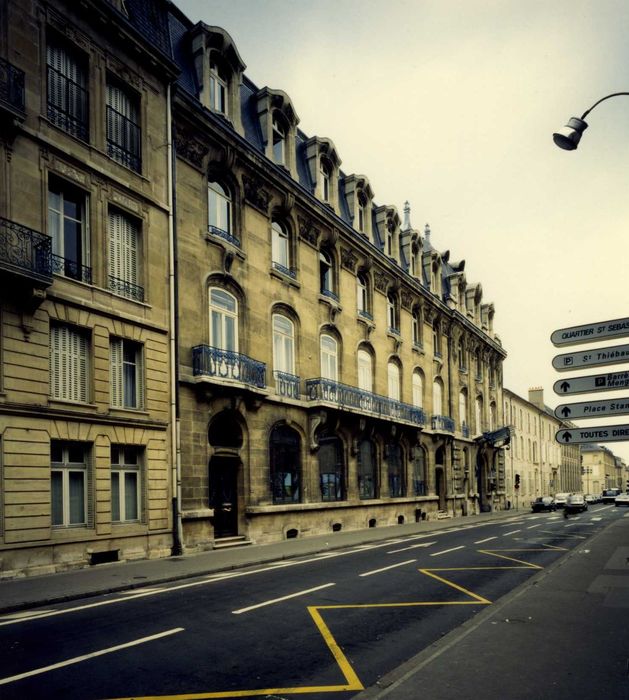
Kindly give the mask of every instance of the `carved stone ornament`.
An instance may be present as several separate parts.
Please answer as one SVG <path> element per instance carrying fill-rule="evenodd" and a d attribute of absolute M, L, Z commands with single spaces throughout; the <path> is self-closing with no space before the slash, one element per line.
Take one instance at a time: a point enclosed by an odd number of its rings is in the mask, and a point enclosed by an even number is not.
<path fill-rule="evenodd" d="M 86 174 L 69 165 L 53 156 L 52 163 L 52 168 L 57 172 L 79 183 L 84 186 L 87 186 L 87 178 Z"/>
<path fill-rule="evenodd" d="M 408 310 L 412 310 L 414 297 L 410 292 L 406 290 L 402 290 L 401 295 L 401 302 L 402 308 Z"/>
<path fill-rule="evenodd" d="M 181 157 L 197 168 L 204 170 L 204 160 L 209 152 L 209 147 L 193 138 L 191 134 L 178 129 L 175 138 L 175 143 L 177 155 Z"/>
<path fill-rule="evenodd" d="M 386 294 L 389 284 L 389 278 L 386 273 L 376 270 L 374 273 L 374 284 L 376 291 L 381 293 Z"/>
<path fill-rule="evenodd" d="M 270 200 L 270 196 L 266 190 L 262 186 L 262 182 L 260 179 L 243 175 L 243 188 L 245 200 L 266 215 L 268 215 L 268 209 Z"/>
<path fill-rule="evenodd" d="M 433 306 L 426 305 L 424 315 L 425 315 L 425 319 L 427 323 L 432 324 L 437 316 L 437 311 Z"/>
<path fill-rule="evenodd" d="M 310 447 L 311 451 L 317 450 L 319 446 L 318 439 L 316 435 L 317 429 L 327 421 L 327 415 L 326 411 L 321 411 L 309 416 L 309 427 Z"/>
<path fill-rule="evenodd" d="M 355 271 L 358 260 L 358 258 L 354 251 L 348 248 L 341 247 L 341 263 L 344 268 L 354 273 Z"/>
<path fill-rule="evenodd" d="M 318 241 L 321 233 L 320 229 L 316 228 L 313 223 L 312 220 L 298 217 L 299 229 L 299 237 L 314 247 L 318 247 Z"/>

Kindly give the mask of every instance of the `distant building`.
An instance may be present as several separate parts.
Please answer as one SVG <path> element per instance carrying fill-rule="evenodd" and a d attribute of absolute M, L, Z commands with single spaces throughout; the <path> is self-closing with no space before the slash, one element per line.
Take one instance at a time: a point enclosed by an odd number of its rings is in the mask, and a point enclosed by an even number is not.
<path fill-rule="evenodd" d="M 583 476 L 583 490 L 587 493 L 599 493 L 606 489 L 620 486 L 618 474 L 617 459 L 611 450 L 601 445 L 589 444 L 581 445 Z"/>

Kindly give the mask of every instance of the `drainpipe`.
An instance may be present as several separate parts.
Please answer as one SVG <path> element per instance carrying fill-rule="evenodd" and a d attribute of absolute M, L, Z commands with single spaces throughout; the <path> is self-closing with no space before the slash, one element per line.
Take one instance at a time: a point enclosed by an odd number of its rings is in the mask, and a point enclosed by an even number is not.
<path fill-rule="evenodd" d="M 172 491 L 173 543 L 171 554 L 177 556 L 183 553 L 183 540 L 181 510 L 181 456 L 178 381 L 178 350 L 177 346 L 178 330 L 178 306 L 175 209 L 176 200 L 173 137 L 171 94 L 171 83 L 167 85 L 167 131 L 168 191 L 168 239 L 169 293 L 169 334 L 170 376 L 170 427 L 171 431 Z"/>
<path fill-rule="evenodd" d="M 448 344 L 447 348 L 448 354 L 448 415 L 452 420 L 453 416 L 452 385 L 452 326 L 451 324 L 448 333 Z M 454 487 L 454 435 L 449 439 L 450 445 L 450 484 L 452 496 L 453 517 L 456 517 L 456 491 Z"/>

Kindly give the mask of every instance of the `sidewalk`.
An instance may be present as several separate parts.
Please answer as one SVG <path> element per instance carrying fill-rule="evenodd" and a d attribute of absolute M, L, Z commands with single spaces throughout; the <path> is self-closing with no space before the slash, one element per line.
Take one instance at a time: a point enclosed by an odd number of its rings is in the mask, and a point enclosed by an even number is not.
<path fill-rule="evenodd" d="M 621 518 L 536 575 L 526 584 L 487 608 L 364 691 L 354 696 L 354 700 L 415 700 L 419 697 L 429 697 L 438 700 L 459 700 L 476 697 L 486 700 L 527 700 L 531 698 L 561 700 L 577 697 L 604 698 L 608 700 L 627 700 L 629 694 L 629 518 Z"/>
<path fill-rule="evenodd" d="M 39 605 L 48 605 L 89 596 L 115 592 L 198 576 L 271 561 L 293 558 L 317 552 L 380 541 L 399 536 L 445 529 L 453 526 L 468 525 L 499 519 L 513 518 L 528 511 L 505 510 L 498 512 L 370 529 L 334 533 L 299 539 L 293 539 L 265 545 L 254 545 L 189 554 L 161 559 L 102 564 L 87 568 L 53 574 L 4 580 L 0 580 L 0 612 L 12 612 Z"/>

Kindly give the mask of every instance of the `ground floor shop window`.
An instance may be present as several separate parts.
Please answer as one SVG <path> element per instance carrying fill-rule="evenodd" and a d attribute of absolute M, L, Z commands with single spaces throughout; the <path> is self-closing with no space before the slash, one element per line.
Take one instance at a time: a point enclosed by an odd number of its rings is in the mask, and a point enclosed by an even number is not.
<path fill-rule="evenodd" d="M 425 450 L 421 447 L 418 446 L 414 448 L 412 457 L 413 459 L 413 496 L 425 496 L 427 492 L 426 485 L 426 455 Z"/>
<path fill-rule="evenodd" d="M 340 439 L 335 437 L 325 437 L 319 439 L 319 466 L 321 497 L 323 501 L 339 501 L 344 500 L 345 496 L 344 465 L 342 444 Z"/>
<path fill-rule="evenodd" d="M 359 497 L 362 499 L 371 499 L 376 498 L 377 490 L 377 469 L 374 445 L 370 440 L 362 440 L 359 444 L 357 457 L 358 461 L 358 483 Z"/>
<path fill-rule="evenodd" d="M 400 445 L 392 444 L 388 444 L 385 449 L 390 497 L 401 497 L 405 495 L 406 489 L 404 474 L 402 449 Z"/>

